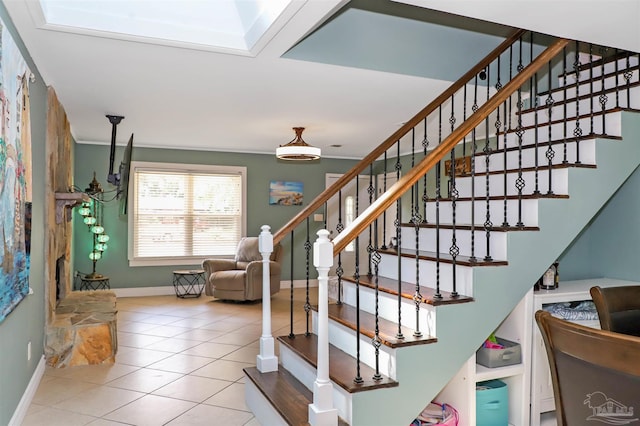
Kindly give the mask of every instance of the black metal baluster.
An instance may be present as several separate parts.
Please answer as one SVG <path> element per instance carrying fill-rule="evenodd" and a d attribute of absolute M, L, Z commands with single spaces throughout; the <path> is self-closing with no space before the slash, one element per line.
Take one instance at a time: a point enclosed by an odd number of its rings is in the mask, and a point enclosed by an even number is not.
<path fill-rule="evenodd" d="M 486 254 L 484 258 L 485 261 L 492 261 L 492 258 L 490 254 L 490 239 L 491 229 L 493 225 L 491 221 L 490 206 L 490 182 L 489 178 L 490 162 L 490 157 L 492 150 L 490 144 L 490 130 L 489 115 L 485 120 L 485 145 L 483 151 L 485 155 L 485 188 L 486 210 L 486 214 L 484 224 L 486 243 Z M 490 81 L 490 65 L 486 68 L 487 82 Z M 487 85 L 487 102 L 490 97 L 489 88 L 489 82 Z"/>
<path fill-rule="evenodd" d="M 456 233 L 456 210 L 459 193 L 456 186 L 455 159 L 455 148 L 451 150 L 450 157 L 451 164 L 450 171 L 450 192 L 449 196 L 451 200 L 452 222 L 452 234 L 451 245 L 449 249 L 449 253 L 452 258 L 452 297 L 458 297 L 457 287 L 456 264 L 459 253 L 459 247 L 457 246 Z M 454 99 L 452 95 L 451 108 L 451 114 L 449 121 L 451 128 L 451 133 L 454 130 L 456 121 L 454 110 Z"/>
<path fill-rule="evenodd" d="M 535 148 L 534 157 L 534 176 L 535 180 L 534 191 L 535 196 L 540 194 L 539 185 L 539 125 L 538 114 L 539 104 L 538 81 L 538 75 L 539 74 L 535 73 L 533 83 L 534 81 L 533 95 L 534 93 L 534 144 Z"/>
<path fill-rule="evenodd" d="M 604 58 L 606 53 L 606 49 L 602 48 L 601 50 L 602 54 L 601 67 L 601 92 L 599 98 L 599 102 L 601 106 L 602 117 L 602 121 L 601 125 L 602 127 L 601 132 L 602 136 L 607 134 L 606 129 L 606 105 L 608 101 L 608 97 L 606 93 L 605 86 L 605 62 Z"/>
<path fill-rule="evenodd" d="M 423 205 L 423 223 L 428 223 L 427 216 L 427 204 L 428 200 L 427 189 L 427 173 L 425 173 L 423 179 L 423 193 L 422 197 Z M 422 142 L 423 150 L 423 154 L 426 158 L 429 142 L 427 134 L 427 119 L 425 116 L 424 123 L 424 137 Z"/>
<path fill-rule="evenodd" d="M 374 248 L 371 260 L 373 262 L 375 293 L 375 333 L 372 342 L 375 352 L 375 372 L 371 379 L 378 381 L 382 380 L 382 376 L 380 372 L 380 363 L 379 350 L 381 345 L 381 341 L 379 333 L 379 264 L 381 260 L 381 256 L 378 250 L 378 235 L 376 231 L 374 235 Z M 374 219 L 374 225 L 377 230 L 378 219 Z"/>
<path fill-rule="evenodd" d="M 435 214 L 436 222 L 435 226 L 436 242 L 436 291 L 433 298 L 442 299 L 442 295 L 440 291 L 440 212 L 441 190 L 441 161 L 438 161 L 435 166 L 436 182 L 435 207 Z M 440 105 L 438 112 L 438 146 L 442 141 L 442 105 Z M 451 168 L 454 168 L 453 163 Z"/>
<path fill-rule="evenodd" d="M 309 336 L 311 334 L 310 329 L 310 317 L 311 307 L 309 294 L 310 284 L 310 257 L 312 246 L 310 239 L 309 216 L 306 219 L 306 238 L 304 246 L 306 253 L 306 295 L 304 307 L 306 318 L 306 329 L 305 336 Z"/>
<path fill-rule="evenodd" d="M 420 305 L 422 301 L 422 296 L 420 293 L 420 277 L 419 270 L 420 260 L 419 253 L 420 251 L 419 242 L 420 224 L 422 223 L 422 219 L 419 213 L 419 209 L 417 207 L 413 213 L 411 220 L 414 226 L 415 232 L 415 266 L 416 270 L 415 279 L 415 291 L 413 297 L 416 313 L 415 312 L 416 326 L 413 335 L 415 337 L 421 337 L 422 335 L 420 328 L 419 319 Z"/>
<path fill-rule="evenodd" d="M 476 142 L 476 126 L 472 131 L 471 144 L 472 142 L 471 163 L 471 219 L 470 223 L 471 241 L 471 249 L 469 261 L 474 262 L 478 261 L 475 255 L 475 188 L 476 166 L 477 143 Z M 474 80 L 474 99 L 472 107 L 472 113 L 476 113 L 478 109 L 477 98 L 478 76 L 476 73 Z M 488 173 L 488 169 L 484 172 Z"/>
<path fill-rule="evenodd" d="M 522 164 L 523 141 L 524 129 L 522 123 L 522 90 L 519 86 L 517 93 L 518 100 L 517 102 L 518 118 L 516 132 L 518 139 L 518 176 L 516 179 L 515 186 L 518 192 L 518 219 L 516 226 L 520 228 L 524 227 L 524 224 L 522 220 L 522 202 L 523 190 L 525 186 L 525 181 L 523 177 Z"/>
<path fill-rule="evenodd" d="M 567 114 L 567 106 L 568 102 L 567 97 L 567 78 L 566 57 L 567 59 L 566 46 L 563 50 L 563 121 L 563 164 L 568 164 L 568 152 L 567 143 L 568 139 Z"/>
<path fill-rule="evenodd" d="M 507 103 L 506 100 L 503 104 L 504 121 L 503 126 L 503 159 L 504 163 L 503 172 L 503 220 L 502 227 L 509 228 L 508 215 L 508 167 L 507 138 L 508 134 L 507 121 L 511 122 L 511 118 L 507 119 Z M 499 112 L 498 114 L 498 121 L 496 121 L 496 139 L 499 140 Z"/>
<path fill-rule="evenodd" d="M 354 276 L 356 287 L 356 334 L 356 376 L 353 381 L 356 383 L 363 383 L 363 379 L 361 376 L 360 335 L 361 328 L 360 325 L 360 283 L 359 260 L 360 255 L 359 234 L 355 239 L 355 269 Z M 359 213 L 359 175 L 356 176 L 355 205 L 355 217 L 358 217 Z"/>
<path fill-rule="evenodd" d="M 338 295 L 337 304 L 340 305 L 342 304 L 342 295 L 343 283 L 342 279 L 344 272 L 342 265 L 342 250 L 338 254 L 338 258 L 337 262 L 336 273 L 338 284 Z M 338 192 L 338 205 L 339 203 L 338 212 L 338 222 L 336 226 L 336 231 L 339 235 L 344 229 L 344 225 L 342 221 L 342 191 L 341 188 Z"/>
<path fill-rule="evenodd" d="M 383 193 L 386 193 L 387 189 L 387 152 L 386 149 L 384 153 L 383 168 L 384 166 L 383 175 Z M 387 212 L 386 208 L 383 212 L 383 235 L 381 249 L 385 250 L 387 249 L 386 242 L 386 234 Z"/>
<path fill-rule="evenodd" d="M 589 45 L 589 93 L 590 115 L 590 135 L 595 135 L 594 126 L 594 119 L 593 96 L 594 91 L 593 88 L 593 45 L 591 42 Z"/>
<path fill-rule="evenodd" d="M 616 47 L 614 56 L 615 60 L 615 82 L 614 86 L 615 86 L 616 108 L 620 108 L 619 89 L 619 52 L 617 48 Z"/>
<path fill-rule="evenodd" d="M 630 62 L 630 52 L 626 52 L 626 69 L 623 75 L 624 78 L 626 82 L 626 86 L 627 99 L 626 108 L 630 108 L 631 106 L 630 89 L 630 83 L 633 73 L 631 69 Z"/>
<path fill-rule="evenodd" d="M 294 266 L 294 232 L 292 229 L 290 236 L 291 235 L 290 265 L 290 325 L 290 329 L 289 338 L 294 338 L 295 336 L 293 326 L 294 328 Z"/>
<path fill-rule="evenodd" d="M 394 222 L 396 233 L 396 244 L 395 244 L 397 255 L 397 296 L 398 316 L 396 338 L 399 339 L 404 339 L 405 337 L 402 332 L 401 319 L 402 295 L 402 274 L 401 231 L 401 200 L 399 197 L 396 201 L 396 217 Z M 397 159 L 395 167 L 396 171 L 396 176 L 397 182 L 400 178 L 400 174 L 402 167 L 400 159 L 400 140 L 397 140 Z"/>
<path fill-rule="evenodd" d="M 372 240 L 373 226 L 371 223 L 368 228 L 369 236 L 369 242 L 367 247 L 368 259 L 368 271 L 367 276 L 372 277 L 371 263 L 373 250 Z M 375 188 L 373 184 L 373 163 L 370 164 L 369 173 L 370 177 L 369 181 L 369 185 L 367 189 L 368 194 L 369 198 L 369 206 L 373 205 L 373 200 L 375 193 Z"/>
<path fill-rule="evenodd" d="M 574 68 L 576 83 L 576 126 L 573 132 L 573 136 L 575 137 L 576 141 L 576 164 L 580 164 L 580 139 L 582 135 L 582 130 L 580 126 L 580 110 L 579 106 L 580 90 L 580 78 L 581 64 L 579 58 L 579 41 L 576 41 L 576 48 L 575 57 Z"/>
<path fill-rule="evenodd" d="M 551 80 L 552 70 L 551 66 L 551 62 L 549 60 L 547 73 L 548 81 L 548 96 L 546 100 L 547 111 L 548 119 L 548 145 L 547 150 L 545 154 L 548 161 L 548 187 L 547 194 L 549 195 L 553 194 L 552 187 L 552 164 L 555 152 L 552 146 L 552 117 L 554 101 L 552 94 L 551 87 L 552 85 Z"/>

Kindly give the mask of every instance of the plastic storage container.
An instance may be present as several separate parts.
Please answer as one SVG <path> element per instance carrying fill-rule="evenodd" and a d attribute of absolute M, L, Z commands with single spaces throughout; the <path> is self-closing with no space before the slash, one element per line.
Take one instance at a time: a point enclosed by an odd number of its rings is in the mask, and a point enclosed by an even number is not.
<path fill-rule="evenodd" d="M 506 383 L 499 380 L 491 380 L 477 383 L 476 388 L 476 426 L 508 426 L 508 389 Z"/>
<path fill-rule="evenodd" d="M 521 362 L 521 348 L 520 344 L 504 339 L 496 337 L 496 341 L 504 347 L 503 349 L 490 348 L 486 348 L 483 346 L 476 352 L 476 362 L 484 366 L 492 368 L 505 366 L 509 365 L 518 364 Z"/>

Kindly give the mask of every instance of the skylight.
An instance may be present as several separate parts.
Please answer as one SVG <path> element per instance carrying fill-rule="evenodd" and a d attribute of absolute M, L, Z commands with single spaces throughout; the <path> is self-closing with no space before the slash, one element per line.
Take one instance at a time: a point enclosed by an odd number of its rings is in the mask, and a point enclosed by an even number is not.
<path fill-rule="evenodd" d="M 216 50 L 235 50 L 241 52 L 250 52 L 284 12 L 293 0 L 118 0 L 39 0 L 40 8 L 33 13 L 42 26 L 47 29 L 81 33 L 161 44 L 182 45 L 186 47 Z"/>

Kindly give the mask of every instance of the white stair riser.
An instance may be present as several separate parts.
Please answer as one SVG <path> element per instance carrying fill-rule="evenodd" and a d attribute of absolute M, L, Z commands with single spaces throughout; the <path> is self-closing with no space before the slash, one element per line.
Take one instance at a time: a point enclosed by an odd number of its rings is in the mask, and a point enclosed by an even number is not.
<path fill-rule="evenodd" d="M 256 419 L 260 419 L 260 424 L 274 426 L 288 426 L 285 420 L 264 395 L 261 390 L 256 387 L 252 380 L 246 378 L 245 383 L 245 401 L 247 406 L 254 415 Z"/>
<path fill-rule="evenodd" d="M 523 168 L 534 167 L 536 163 L 535 147 L 526 147 L 522 149 L 521 159 L 519 159 L 520 154 L 518 150 L 507 151 L 507 169 L 512 170 L 518 168 L 520 160 Z M 595 139 L 583 140 L 579 142 L 579 154 L 581 163 L 594 165 L 596 163 L 595 154 Z M 503 151 L 489 155 L 489 171 L 495 171 L 504 170 L 505 157 Z M 552 162 L 553 165 L 560 164 L 564 161 L 564 144 L 552 144 L 553 153 Z M 548 160 L 546 154 L 549 147 L 547 143 L 538 146 L 537 151 L 538 155 L 537 160 L 539 167 L 548 166 Z M 578 148 L 575 141 L 569 141 L 567 144 L 567 162 L 574 163 L 577 159 L 577 154 Z M 476 156 L 475 163 L 475 167 L 476 173 L 482 173 L 487 169 L 486 164 L 486 155 Z"/>
<path fill-rule="evenodd" d="M 620 81 L 623 81 L 623 74 L 627 68 L 631 68 L 637 66 L 639 61 L 638 55 L 629 56 L 629 63 L 628 65 L 626 57 L 617 60 L 618 66 L 618 70 Z M 592 71 L 588 68 L 581 68 L 579 76 L 579 81 L 585 81 L 594 78 L 599 78 L 602 74 L 602 66 L 595 66 Z M 573 58 L 570 63 L 567 64 L 567 73 L 566 80 L 567 84 L 575 84 L 576 79 L 576 75 L 573 71 Z M 605 64 L 605 76 L 608 74 L 615 73 L 616 69 L 616 61 L 610 61 Z M 584 65 L 590 62 L 589 57 L 580 57 L 580 63 Z M 563 76 L 559 76 L 558 80 L 561 86 L 563 84 L 564 80 Z"/>
<path fill-rule="evenodd" d="M 627 87 L 627 81 L 623 76 L 621 72 L 616 81 L 616 77 L 612 75 L 605 75 L 604 85 L 605 91 L 612 90 L 613 93 L 606 93 L 608 99 L 607 104 L 609 108 L 616 106 L 616 94 L 614 89 L 618 87 L 618 93 L 619 101 L 622 101 L 623 93 Z M 552 92 L 552 97 L 555 103 L 565 99 L 574 100 L 576 96 L 576 90 L 575 79 L 567 77 L 567 83 L 565 87 L 561 77 L 560 79 L 559 90 L 557 89 Z M 600 69 L 592 82 L 582 78 L 577 91 L 581 96 L 590 93 L 594 93 L 594 103 L 597 103 L 596 99 L 600 96 L 602 89 L 602 81 L 600 78 Z M 639 81 L 639 71 L 636 69 L 630 71 L 629 85 Z M 538 105 L 542 106 L 546 104 L 548 96 L 548 92 L 538 94 Z M 627 97 L 625 92 L 624 97 Z"/>
<path fill-rule="evenodd" d="M 489 194 L 493 196 L 502 196 L 505 192 L 505 174 L 492 174 L 486 176 L 466 177 L 456 179 L 456 187 L 460 197 L 471 197 L 472 193 L 472 182 L 475 182 L 475 188 L 473 188 L 475 197 L 484 197 L 487 192 L 487 177 L 489 180 Z M 551 183 L 551 189 L 554 194 L 568 194 L 568 168 L 552 170 Z M 532 194 L 536 188 L 536 171 L 526 171 L 521 173 L 524 185 L 522 189 L 522 194 Z M 545 193 L 549 190 L 549 176 L 548 169 L 542 169 L 537 172 L 538 190 Z M 507 195 L 518 195 L 518 190 L 516 187 L 516 181 L 518 178 L 518 173 L 514 172 L 506 174 L 506 187 Z"/>
<path fill-rule="evenodd" d="M 496 259 L 506 259 L 507 253 L 507 237 L 505 232 L 492 232 L 490 240 L 490 245 L 489 249 L 492 257 Z M 419 234 L 419 249 L 427 251 L 436 252 L 436 229 L 432 228 L 421 228 Z M 482 227 L 478 227 L 473 231 L 474 239 L 474 256 L 479 259 L 483 258 L 487 255 L 486 240 L 486 232 Z M 472 231 L 465 229 L 456 229 L 456 236 L 457 245 L 460 249 L 460 256 L 471 256 L 471 241 Z M 415 228 L 403 227 L 401 242 L 402 246 L 411 249 L 415 249 Z M 440 229 L 440 250 L 448 251 L 451 244 L 453 233 L 453 229 Z"/>
<path fill-rule="evenodd" d="M 449 263 L 440 262 L 438 271 L 436 262 L 427 260 L 420 259 L 418 263 L 418 268 L 416 274 L 416 258 L 402 257 L 400 264 L 401 281 L 408 282 L 414 284 L 418 281 L 420 285 L 425 287 L 436 288 L 437 276 L 439 276 L 440 286 L 440 291 L 453 291 L 453 265 Z M 455 269 L 456 273 L 456 281 L 458 293 L 468 296 L 473 296 L 472 285 L 472 268 L 470 267 L 457 264 Z M 397 256 L 391 255 L 383 254 L 379 267 L 379 274 L 388 278 L 394 279 L 398 279 L 398 265 Z M 448 251 L 448 249 L 442 251 Z"/>
<path fill-rule="evenodd" d="M 379 316 L 390 321 L 398 322 L 398 297 L 384 292 L 378 292 L 378 308 Z M 420 331 L 425 335 L 436 336 L 435 309 L 432 305 L 420 304 L 420 311 L 418 317 L 418 321 L 420 325 Z M 400 323 L 405 326 L 415 329 L 416 325 L 416 308 L 414 302 L 403 298 L 401 304 L 401 319 Z M 360 287 L 360 310 L 373 314 L 375 313 L 375 290 L 365 287 Z M 343 282 L 343 303 L 356 307 L 356 287 L 354 283 L 350 282 Z"/>
<path fill-rule="evenodd" d="M 471 201 L 457 201 L 456 206 L 456 223 L 463 224 L 472 224 L 483 226 L 486 221 L 487 204 L 485 199 L 477 198 L 475 201 L 474 216 L 472 219 L 471 205 Z M 538 212 L 536 199 L 522 199 L 522 221 L 525 226 L 538 226 Z M 504 204 L 502 200 L 490 200 L 489 205 L 489 210 L 490 220 L 493 226 L 501 226 L 504 221 Z M 519 200 L 513 199 L 507 200 L 507 220 L 510 226 L 515 226 L 518 222 L 518 206 Z M 440 223 L 452 223 L 452 203 L 449 201 L 440 201 L 439 218 Z M 432 223 L 436 222 L 436 202 L 429 202 L 427 206 L 426 218 Z"/>
<path fill-rule="evenodd" d="M 591 113 L 598 114 L 602 112 L 602 106 L 600 103 L 599 94 L 587 99 L 581 99 L 579 103 L 572 101 L 565 103 L 555 103 L 551 109 L 551 121 L 565 119 L 574 118 L 578 115 L 586 115 Z M 522 126 L 526 127 L 535 125 L 537 120 L 537 125 L 544 125 L 549 122 L 549 108 L 543 105 L 547 99 L 542 99 L 543 104 L 537 111 L 525 111 L 522 115 Z M 640 99 L 637 94 L 640 93 L 640 86 L 630 87 L 631 96 L 630 105 L 627 104 L 626 88 L 618 100 L 618 106 L 622 108 L 640 108 Z M 616 107 L 616 103 L 615 94 L 608 94 L 605 106 L 605 110 L 611 110 Z M 602 122 L 602 117 L 598 115 L 594 117 L 594 126 L 597 119 Z M 514 124 L 512 121 L 512 128 L 517 128 L 517 120 Z M 554 93 L 554 101 L 558 101 L 555 97 Z"/>
<path fill-rule="evenodd" d="M 288 347 L 285 345 L 280 345 L 280 361 L 283 367 L 289 371 L 293 375 L 306 387 L 313 392 L 314 385 L 317 375 L 317 369 L 300 357 Z M 333 382 L 333 390 L 332 394 L 333 408 L 337 409 L 340 417 L 349 423 L 351 422 L 352 402 L 352 395 Z"/>
<path fill-rule="evenodd" d="M 538 143 L 566 139 L 570 140 L 575 138 L 576 121 L 578 121 L 580 130 L 582 136 L 588 136 L 591 131 L 591 126 L 590 117 L 584 117 L 578 120 L 572 119 L 563 122 L 553 123 L 549 133 L 549 126 L 542 126 L 538 128 L 537 132 L 532 128 L 525 129 L 522 135 L 522 145 L 525 146 L 535 144 L 537 136 Z M 611 136 L 621 136 L 621 116 L 620 112 L 611 112 L 606 114 L 605 126 L 603 130 L 602 120 L 594 120 L 593 131 L 596 134 L 605 134 Z M 505 139 L 505 134 L 499 134 L 499 146 L 503 147 L 506 139 L 507 147 L 515 147 L 519 146 L 520 141 L 515 132 L 508 132 Z"/>

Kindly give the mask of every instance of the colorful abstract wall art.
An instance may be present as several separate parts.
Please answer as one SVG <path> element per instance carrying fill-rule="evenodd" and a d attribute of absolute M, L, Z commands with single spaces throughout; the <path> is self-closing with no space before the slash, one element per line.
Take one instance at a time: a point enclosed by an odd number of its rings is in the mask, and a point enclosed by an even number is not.
<path fill-rule="evenodd" d="M 31 218 L 31 153 L 28 85 L 31 74 L 16 44 L 0 19 L 1 30 L 0 35 L 0 239 L 2 243 L 0 247 L 0 321 L 1 323 L 29 292 L 29 258 Z"/>

